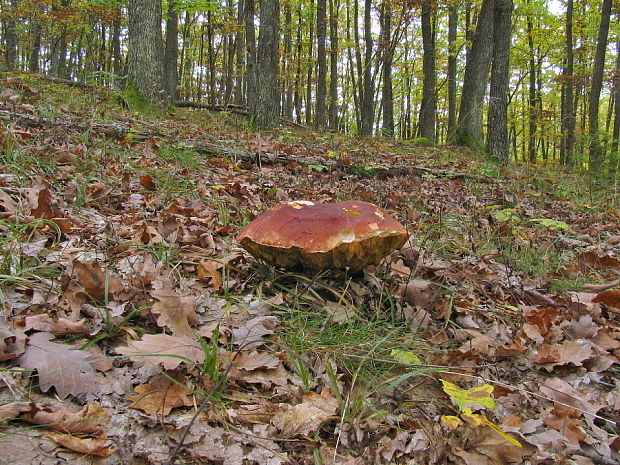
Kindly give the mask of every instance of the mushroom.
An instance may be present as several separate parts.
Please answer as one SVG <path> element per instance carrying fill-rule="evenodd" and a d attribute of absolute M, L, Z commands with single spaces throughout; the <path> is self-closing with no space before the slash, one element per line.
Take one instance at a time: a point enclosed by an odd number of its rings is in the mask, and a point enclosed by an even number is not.
<path fill-rule="evenodd" d="M 317 203 L 306 201 L 282 203 L 260 215 L 239 231 L 237 241 L 255 257 L 274 265 L 286 268 L 302 267 L 311 269 L 346 268 L 353 270 L 359 270 L 369 264 L 375 264 L 394 250 L 402 247 L 409 235 L 401 224 L 379 207 L 366 202 L 354 200 L 334 203 Z"/>

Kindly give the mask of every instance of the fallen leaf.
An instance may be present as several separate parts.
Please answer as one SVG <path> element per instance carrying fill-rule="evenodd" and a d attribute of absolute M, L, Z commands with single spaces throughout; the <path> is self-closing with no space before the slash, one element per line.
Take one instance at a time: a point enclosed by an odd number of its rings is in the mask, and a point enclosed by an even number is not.
<path fill-rule="evenodd" d="M 338 410 L 338 400 L 331 393 L 328 389 L 324 389 L 319 395 L 313 392 L 307 392 L 303 397 L 302 403 L 296 405 L 273 416 L 271 424 L 279 430 L 279 437 L 284 438 L 294 437 L 300 435 L 310 435 L 318 430 L 322 424 L 335 416 Z"/>
<path fill-rule="evenodd" d="M 111 296 L 121 291 L 123 287 L 122 283 L 118 278 L 103 270 L 99 264 L 95 262 L 91 263 L 76 261 L 73 264 L 73 274 L 77 280 L 83 287 L 88 296 L 97 301 L 111 300 Z"/>
<path fill-rule="evenodd" d="M 46 428 L 66 433 L 101 435 L 103 433 L 103 429 L 108 423 L 110 417 L 103 407 L 97 402 L 93 402 L 85 407 L 79 412 L 75 413 L 64 409 L 55 409 L 47 407 L 42 407 L 32 402 L 28 411 L 21 416 L 22 420 L 32 424 L 45 426 Z"/>
<path fill-rule="evenodd" d="M 561 344 L 545 345 L 541 346 L 535 358 L 535 362 L 544 366 L 548 371 L 552 371 L 553 367 L 560 365 L 564 365 L 571 363 L 577 366 L 582 366 L 584 361 L 590 359 L 593 355 L 593 346 L 591 342 L 584 339 L 576 339 L 578 340 L 565 341 Z"/>
<path fill-rule="evenodd" d="M 31 407 L 31 403 L 27 402 L 13 402 L 11 403 L 4 403 L 0 404 L 0 422 L 14 419 L 18 417 L 22 413 L 28 411 Z"/>
<path fill-rule="evenodd" d="M 25 329 L 27 330 L 32 329 L 53 334 L 57 336 L 72 334 L 85 334 L 89 332 L 89 329 L 85 327 L 86 319 L 83 319 L 76 322 L 60 317 L 56 321 L 49 314 L 39 314 L 41 315 L 27 316 L 25 319 Z"/>
<path fill-rule="evenodd" d="M 153 335 L 145 334 L 140 341 L 132 341 L 127 346 L 117 348 L 116 352 L 123 355 L 129 356 L 132 361 L 141 365 L 148 363 L 157 364 L 161 364 L 166 370 L 172 370 L 178 367 L 182 363 L 203 363 L 205 355 L 199 343 L 190 337 L 184 336 L 179 337 L 162 334 Z"/>
<path fill-rule="evenodd" d="M 149 383 L 136 386 L 133 390 L 138 394 L 127 397 L 133 402 L 129 405 L 131 408 L 143 410 L 147 414 L 156 416 L 160 415 L 167 416 L 173 408 L 195 405 L 190 391 L 176 383 L 185 384 L 187 381 L 184 376 L 179 375 L 173 376 L 176 382 L 173 382 L 169 377 L 162 375 L 152 377 Z"/>
<path fill-rule="evenodd" d="M 564 406 L 559 404 L 555 404 L 552 413 L 544 418 L 544 423 L 551 428 L 557 431 L 570 441 L 571 441 L 573 447 L 579 448 L 579 442 L 585 439 L 587 435 L 581 428 L 582 422 L 579 418 L 580 413 L 572 408 Z"/>
<path fill-rule="evenodd" d="M 87 438 L 83 438 L 61 433 L 48 433 L 46 436 L 55 442 L 70 450 L 88 455 L 92 455 L 100 457 L 108 457 L 116 451 L 112 445 L 106 445 L 107 440 L 103 439 Z"/>
<path fill-rule="evenodd" d="M 39 332 L 30 336 L 29 343 L 24 354 L 16 361 L 23 369 L 37 371 L 41 391 L 46 392 L 53 386 L 56 390 L 60 398 L 64 399 L 69 395 L 77 395 L 97 392 L 97 378 L 95 370 L 86 360 L 91 356 L 87 351 L 78 350 L 71 346 L 64 344 L 58 344 L 50 341 L 54 336 L 49 333 Z"/>
<path fill-rule="evenodd" d="M 197 279 L 210 279 L 210 286 L 214 292 L 219 292 L 222 287 L 223 281 L 222 276 L 219 269 L 223 267 L 223 264 L 217 261 L 209 259 L 204 259 L 199 262 L 197 266 Z"/>
<path fill-rule="evenodd" d="M 274 316 L 261 316 L 247 320 L 243 326 L 233 329 L 233 343 L 239 346 L 240 349 L 253 349 L 265 343 L 265 336 L 273 334 L 277 324 L 278 318 Z"/>
<path fill-rule="evenodd" d="M 153 287 L 151 295 L 156 301 L 151 308 L 151 312 L 158 316 L 157 323 L 160 327 L 168 327 L 177 336 L 193 336 L 193 331 L 189 325 L 196 323 L 195 306 L 195 298 L 191 296 L 179 296 L 173 289 L 172 282 L 169 278 L 159 277 L 152 283 Z"/>

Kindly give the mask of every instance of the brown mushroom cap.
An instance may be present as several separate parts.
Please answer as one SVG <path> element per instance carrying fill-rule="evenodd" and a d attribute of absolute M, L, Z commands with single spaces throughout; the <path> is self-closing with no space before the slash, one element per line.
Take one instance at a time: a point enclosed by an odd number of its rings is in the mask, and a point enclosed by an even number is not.
<path fill-rule="evenodd" d="M 371 263 L 377 263 L 394 250 L 403 246 L 409 236 L 403 225 L 377 206 L 363 201 L 350 201 L 320 204 L 306 201 L 279 204 L 271 210 L 264 212 L 241 230 L 237 237 L 237 241 L 254 256 L 275 265 L 287 268 L 300 266 L 313 269 L 346 268 L 358 270 Z"/>

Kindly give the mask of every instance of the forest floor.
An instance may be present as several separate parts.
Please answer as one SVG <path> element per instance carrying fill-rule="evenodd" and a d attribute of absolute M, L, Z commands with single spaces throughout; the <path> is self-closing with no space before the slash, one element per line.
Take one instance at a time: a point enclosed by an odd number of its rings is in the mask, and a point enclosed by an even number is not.
<path fill-rule="evenodd" d="M 0 82 L 0 299 L 0 464 L 200 464 L 248 465 L 253 464 L 619 464 L 620 433 L 620 200 L 614 183 L 548 167 L 511 166 L 505 173 L 472 151 L 377 138 L 363 140 L 288 126 L 262 135 L 249 131 L 242 115 L 187 108 L 135 110 L 121 95 L 96 87 L 71 87 L 28 75 L 5 75 Z M 361 199 L 385 208 L 412 232 L 409 241 L 382 263 L 355 275 L 334 269 L 318 274 L 279 270 L 255 260 L 234 241 L 237 231 L 254 217 L 279 202 L 297 200 L 329 201 Z"/>

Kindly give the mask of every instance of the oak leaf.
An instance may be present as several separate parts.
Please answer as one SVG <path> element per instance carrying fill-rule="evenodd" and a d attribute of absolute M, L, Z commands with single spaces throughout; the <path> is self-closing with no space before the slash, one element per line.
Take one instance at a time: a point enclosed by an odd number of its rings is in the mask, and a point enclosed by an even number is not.
<path fill-rule="evenodd" d="M 278 413 L 271 419 L 271 424 L 279 430 L 281 438 L 288 438 L 300 435 L 309 435 L 317 431 L 323 423 L 333 418 L 336 414 L 338 410 L 338 401 L 331 393 L 328 389 L 324 389 L 320 394 L 313 392 L 308 392 L 304 394 L 302 403 L 296 405 L 284 411 Z"/>
<path fill-rule="evenodd" d="M 150 295 L 157 300 L 151 308 L 151 312 L 158 316 L 157 323 L 160 327 L 168 327 L 177 336 L 191 336 L 193 333 L 190 325 L 196 323 L 195 306 L 195 298 L 190 296 L 179 296 L 173 289 L 172 281 L 168 278 L 160 277 L 153 282 L 153 290 Z"/>
<path fill-rule="evenodd" d="M 18 360 L 18 364 L 24 369 L 38 372 L 39 386 L 43 392 L 47 392 L 52 386 L 56 388 L 58 395 L 63 399 L 70 395 L 77 395 L 97 392 L 97 377 L 94 369 L 86 360 L 91 356 L 90 352 L 79 350 L 69 345 L 55 343 L 50 341 L 53 337 L 51 333 L 40 332 L 30 336 L 29 343 L 24 354 Z"/>
<path fill-rule="evenodd" d="M 142 340 L 129 342 L 128 346 L 117 348 L 116 352 L 130 357 L 132 361 L 141 364 L 151 363 L 156 364 L 161 364 L 166 370 L 172 370 L 178 367 L 182 363 L 203 363 L 205 355 L 198 342 L 191 338 L 186 336 L 172 336 L 163 334 L 151 335 L 147 334 L 142 337 Z"/>
<path fill-rule="evenodd" d="M 83 438 L 62 433 L 48 433 L 46 436 L 58 444 L 73 451 L 88 455 L 92 455 L 100 457 L 108 457 L 116 451 L 112 445 L 106 445 L 106 439 L 87 438 Z"/>
<path fill-rule="evenodd" d="M 149 383 L 136 386 L 133 390 L 138 394 L 127 397 L 133 402 L 130 405 L 131 408 L 142 410 L 150 415 L 168 415 L 173 408 L 194 405 L 192 397 L 192 392 L 172 381 L 167 376 L 161 375 L 157 375 L 152 378 Z M 186 382 L 184 377 L 179 375 L 174 378 L 178 383 L 182 384 Z"/>

